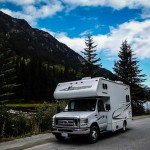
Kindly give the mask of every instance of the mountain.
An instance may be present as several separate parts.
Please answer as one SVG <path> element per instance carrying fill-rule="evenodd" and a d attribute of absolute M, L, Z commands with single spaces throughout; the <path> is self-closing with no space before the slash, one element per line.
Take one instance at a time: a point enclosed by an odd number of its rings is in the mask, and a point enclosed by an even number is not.
<path fill-rule="evenodd" d="M 5 14 L 0 11 L 0 40 L 0 44 L 1 48 L 6 49 L 10 49 L 12 54 L 19 57 L 9 57 L 13 58 L 13 62 L 16 70 L 15 77 L 13 81 L 9 84 L 16 83 L 21 86 L 9 90 L 10 93 L 15 93 L 11 97 L 7 98 L 11 103 L 20 102 L 22 101 L 27 102 L 34 102 L 53 101 L 53 93 L 55 89 L 57 84 L 60 82 L 75 80 L 79 79 L 84 76 L 81 70 L 82 70 L 83 65 L 82 63 L 84 58 L 64 44 L 60 42 L 47 32 L 31 27 L 25 20 L 21 19 L 17 19 Z M 104 68 L 100 68 L 97 72 L 97 76 L 100 76 L 114 80 L 115 78 L 113 73 Z"/>
<path fill-rule="evenodd" d="M 39 58 L 43 61 L 47 61 L 51 64 L 53 65 L 60 64 L 65 66 L 68 65 L 71 67 L 75 68 L 79 66 L 81 66 L 82 59 L 83 59 L 79 54 L 75 52 L 67 46 L 65 44 L 61 43 L 47 32 L 37 29 L 31 27 L 25 20 L 21 19 L 17 19 L 9 16 L 0 11 L 0 32 L 5 34 L 9 42 L 11 49 L 16 52 L 17 55 L 27 57 L 34 57 Z"/>
<path fill-rule="evenodd" d="M 13 50 L 16 54 L 20 56 L 39 59 L 42 61 L 47 62 L 52 65 L 61 65 L 69 67 L 74 69 L 77 70 L 82 66 L 83 57 L 71 49 L 66 45 L 60 42 L 47 32 L 34 28 L 33 28 L 23 19 L 17 19 L 5 14 L 4 13 L 0 11 L 0 33 L 3 33 L 7 37 L 11 50 Z M 113 76 L 113 74 L 109 71 L 104 68 L 100 69 L 101 74 L 105 76 L 106 77 Z"/>

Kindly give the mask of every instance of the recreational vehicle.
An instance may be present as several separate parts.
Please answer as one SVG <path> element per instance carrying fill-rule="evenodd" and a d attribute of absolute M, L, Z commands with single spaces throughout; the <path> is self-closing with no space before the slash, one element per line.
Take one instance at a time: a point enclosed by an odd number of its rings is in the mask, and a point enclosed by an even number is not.
<path fill-rule="evenodd" d="M 52 126 L 53 130 L 52 132 L 58 140 L 66 139 L 65 138 L 73 136 L 77 136 L 86 135 L 91 143 L 93 143 L 97 141 L 100 134 L 104 132 L 113 131 L 117 130 L 122 129 L 122 131 L 126 131 L 127 126 L 131 123 L 132 119 L 131 103 L 130 92 L 130 86 L 126 85 L 119 81 L 113 81 L 100 77 L 94 78 L 84 78 L 80 80 L 62 83 L 59 83 L 56 88 L 54 94 L 55 99 L 60 100 L 64 99 L 68 100 L 68 104 L 65 109 L 61 112 L 53 116 L 52 121 Z"/>

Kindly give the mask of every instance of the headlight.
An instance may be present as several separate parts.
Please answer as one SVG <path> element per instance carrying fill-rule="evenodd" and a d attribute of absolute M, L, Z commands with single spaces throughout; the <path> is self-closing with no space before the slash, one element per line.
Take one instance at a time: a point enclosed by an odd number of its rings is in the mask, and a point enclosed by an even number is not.
<path fill-rule="evenodd" d="M 52 118 L 52 128 L 55 124 L 55 118 Z"/>
<path fill-rule="evenodd" d="M 88 125 L 88 118 L 80 118 L 80 127 L 87 127 Z"/>

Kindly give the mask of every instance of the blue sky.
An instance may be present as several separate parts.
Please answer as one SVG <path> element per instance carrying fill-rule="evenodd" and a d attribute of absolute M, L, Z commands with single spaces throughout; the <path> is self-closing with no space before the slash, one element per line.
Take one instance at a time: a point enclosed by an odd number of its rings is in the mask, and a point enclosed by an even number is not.
<path fill-rule="evenodd" d="M 32 27 L 41 29 L 50 33 L 61 42 L 66 44 L 75 51 L 81 54 L 81 52 L 85 47 L 84 43 L 86 35 L 90 32 L 92 33 L 95 44 L 97 44 L 97 52 L 99 57 L 101 58 L 102 66 L 108 70 L 113 71 L 114 61 L 117 60 L 118 50 L 119 52 L 122 41 L 127 40 L 139 61 L 140 69 L 142 69 L 142 73 L 147 75 L 146 85 L 150 86 L 150 0 L 20 0 L 0 0 L 0 10 L 14 17 L 23 19 L 27 20 Z"/>

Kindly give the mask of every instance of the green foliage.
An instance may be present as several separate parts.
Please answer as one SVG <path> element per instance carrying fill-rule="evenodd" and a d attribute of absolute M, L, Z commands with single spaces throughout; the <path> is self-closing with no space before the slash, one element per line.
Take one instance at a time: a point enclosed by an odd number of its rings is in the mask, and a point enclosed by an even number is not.
<path fill-rule="evenodd" d="M 19 136 L 24 135 L 30 132 L 31 132 L 31 119 L 26 116 L 25 114 L 21 113 L 20 113 L 16 115 L 13 115 L 10 121 L 11 126 L 9 125 L 7 125 L 7 128 L 6 133 L 10 133 L 9 137 L 10 136 Z M 11 132 L 10 130 L 11 128 Z"/>
<path fill-rule="evenodd" d="M 0 122 L 1 120 L 0 125 L 0 138 L 2 138 L 4 136 L 5 132 L 5 127 L 7 120 L 9 117 L 9 113 L 7 111 L 7 107 L 4 105 L 0 105 Z"/>
<path fill-rule="evenodd" d="M 146 86 L 144 88 L 145 100 L 148 100 L 149 102 L 150 98 L 150 87 Z"/>
<path fill-rule="evenodd" d="M 122 50 L 120 50 L 118 55 L 119 59 L 117 62 L 115 62 L 114 70 L 117 76 L 125 83 L 131 85 L 141 85 L 141 83 L 145 81 L 145 76 L 144 74 L 140 74 L 142 70 L 139 69 L 138 61 L 137 60 L 134 56 L 135 55 L 131 49 L 132 48 L 128 45 L 126 40 L 121 44 L 123 45 L 119 48 Z"/>
<path fill-rule="evenodd" d="M 50 130 L 51 128 L 52 116 L 56 113 L 56 109 L 55 106 L 51 107 L 47 105 L 48 106 L 44 106 L 37 109 L 36 117 L 36 121 L 38 125 L 41 132 L 46 130 Z"/>
<path fill-rule="evenodd" d="M 34 108 L 41 107 L 47 104 L 45 104 L 41 103 L 43 104 L 39 103 L 35 104 L 37 103 L 32 104 L 28 104 L 30 103 L 26 104 L 20 103 L 22 104 L 7 104 L 5 105 L 11 109 L 24 108 Z"/>
<path fill-rule="evenodd" d="M 147 114 L 144 109 L 143 102 L 142 101 L 138 101 L 137 103 L 137 101 L 133 101 L 133 103 L 134 103 L 132 108 L 133 114 L 134 115 L 142 115 Z"/>
<path fill-rule="evenodd" d="M 59 102 L 50 104 L 47 103 L 37 109 L 37 112 L 35 118 L 37 124 L 38 124 L 40 132 L 43 132 L 47 130 L 51 130 L 52 126 L 51 127 L 52 123 L 52 116 L 57 113 L 57 109 L 59 106 L 62 111 L 66 105 L 66 103 L 64 100 L 63 102 Z"/>
<path fill-rule="evenodd" d="M 91 77 L 95 76 L 96 73 L 99 67 L 100 69 L 101 65 L 102 64 L 96 64 L 101 60 L 100 58 L 96 58 L 97 54 L 96 53 L 96 49 L 94 49 L 98 46 L 96 45 L 94 45 L 93 39 L 91 34 L 89 32 L 89 34 L 86 40 L 85 41 L 86 49 L 85 47 L 84 51 L 80 51 L 84 54 L 84 60 L 85 58 L 84 63 L 84 68 L 85 68 L 84 72 L 86 76 L 91 76 Z"/>
<path fill-rule="evenodd" d="M 50 103 L 46 103 L 39 105 L 41 104 L 35 105 L 38 106 L 35 113 L 28 113 L 18 112 L 13 114 L 8 111 L 8 107 L 5 105 L 0 105 L 0 139 L 4 138 L 13 137 L 23 136 L 27 134 L 36 134 L 47 131 L 51 131 L 52 125 L 51 127 L 52 121 L 52 117 L 57 111 L 57 107 L 59 106 L 62 111 L 65 107 L 67 103 L 67 101 L 58 101 L 60 102 Z M 32 105 L 28 105 L 30 109 L 30 107 Z M 24 105 L 25 107 L 27 106 L 25 105 Z"/>
<path fill-rule="evenodd" d="M 114 69 L 116 75 L 118 76 L 119 80 L 124 81 L 122 82 L 130 86 L 131 94 L 132 106 L 133 110 L 133 114 L 137 114 L 137 111 L 141 112 L 139 113 L 143 112 L 143 110 L 142 105 L 140 105 L 138 100 L 142 100 L 145 98 L 144 93 L 144 89 L 143 91 L 142 85 L 141 83 L 145 81 L 145 74 L 141 74 L 142 69 L 141 71 L 139 68 L 138 62 L 137 59 L 133 56 L 135 55 L 131 49 L 132 48 L 128 45 L 126 40 L 125 40 L 120 48 L 119 54 L 118 55 L 119 59 L 115 64 L 113 69 Z"/>
<path fill-rule="evenodd" d="M 16 61 L 17 70 L 17 74 L 18 78 L 17 79 L 18 83 L 21 83 L 22 86 L 18 89 L 17 94 L 16 94 L 19 99 L 24 99 L 25 102 L 32 101 L 40 102 L 47 101 L 51 102 L 51 101 L 53 98 L 53 93 L 57 84 L 60 82 L 62 82 L 76 79 L 76 72 L 74 69 L 62 66 L 63 65 L 55 65 L 53 66 L 46 62 L 41 61 L 43 60 L 25 58 L 21 57 L 23 58 L 18 58 Z"/>
<path fill-rule="evenodd" d="M 40 55 L 35 53 L 41 52 L 41 50 L 34 48 L 34 56 L 32 50 L 30 43 L 30 51 L 29 51 L 25 41 L 23 40 L 25 44 L 24 46 L 17 41 L 15 49 L 11 50 L 9 47 L 8 42 L 11 46 L 10 37 L 8 40 L 7 36 L 0 36 L 0 94 L 0 101 L 6 101 L 12 99 L 14 100 L 8 103 L 16 103 L 19 99 L 19 102 L 26 103 L 30 102 L 35 103 L 40 103 L 45 101 L 52 102 L 53 98 L 53 94 L 56 87 L 58 83 L 62 82 L 71 81 L 79 79 L 88 75 L 87 73 L 94 74 L 91 76 L 103 76 L 103 71 L 97 68 L 96 60 L 100 60 L 95 58 L 96 56 L 92 41 L 89 41 L 92 43 L 90 47 L 91 48 L 90 53 L 93 55 L 90 61 L 94 64 L 94 68 L 89 62 L 88 64 L 93 71 L 88 71 L 87 67 L 82 66 L 81 62 L 83 58 L 71 50 L 65 51 L 65 55 L 63 52 L 63 56 L 57 52 L 52 54 L 49 59 L 45 59 L 45 57 L 40 57 Z M 59 59 L 53 60 L 56 56 L 62 58 L 61 57 L 65 60 Z M 22 50 L 25 54 L 24 55 L 20 55 Z M 16 35 L 17 40 L 21 40 Z M 11 42 L 15 42 L 13 38 Z M 26 55 L 28 51 L 30 55 Z M 105 74 L 104 77 L 109 78 Z M 18 85 L 20 85 L 19 87 L 18 89 Z M 80 62 L 79 60 L 80 57 Z"/>
<path fill-rule="evenodd" d="M 15 81 L 16 77 L 15 65 L 14 61 L 15 61 L 14 53 L 8 48 L 8 44 L 5 39 L 3 35 L 1 33 L 0 36 L 0 61 L 1 59 L 0 64 L 0 101 L 6 101 L 10 100 L 15 93 L 15 88 L 18 86 Z"/>
<path fill-rule="evenodd" d="M 137 60 L 134 56 L 135 55 L 128 44 L 127 45 L 127 41 L 125 40 L 120 48 L 119 54 L 118 55 L 119 59 L 115 64 L 113 69 L 114 69 L 116 75 L 118 76 L 119 80 L 123 81 L 123 83 L 130 85 L 131 91 L 132 100 L 133 99 L 138 99 L 143 96 L 142 95 L 141 83 L 145 81 L 145 76 L 144 74 L 140 74 L 142 70 L 139 69 L 138 61 Z"/>
<path fill-rule="evenodd" d="M 5 105 L 0 105 L 0 118 L 1 122 L 0 127 L 0 138 L 5 138 L 14 136 L 13 137 L 24 135 L 30 132 L 31 132 L 32 129 L 31 124 L 31 119 L 24 114 L 23 113 L 15 114 L 10 113 Z"/>

